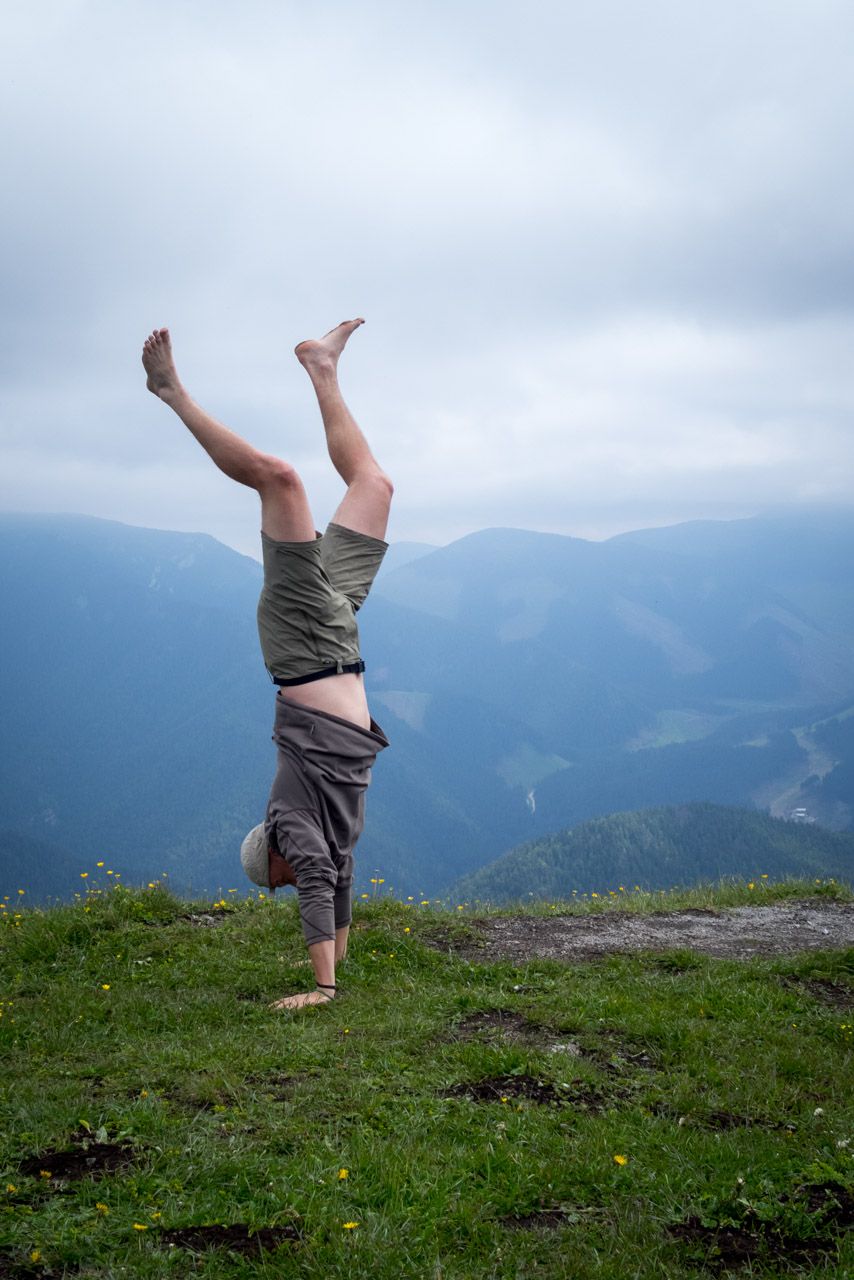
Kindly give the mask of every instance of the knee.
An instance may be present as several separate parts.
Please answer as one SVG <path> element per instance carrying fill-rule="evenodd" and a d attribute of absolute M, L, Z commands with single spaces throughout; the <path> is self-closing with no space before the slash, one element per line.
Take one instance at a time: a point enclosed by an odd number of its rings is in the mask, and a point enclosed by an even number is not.
<path fill-rule="evenodd" d="M 261 455 L 258 466 L 259 474 L 259 481 L 256 487 L 261 491 L 279 491 L 283 493 L 293 492 L 302 489 L 302 483 L 296 469 L 290 463 L 271 455 Z"/>
<path fill-rule="evenodd" d="M 389 503 L 390 503 L 394 492 L 394 488 L 392 480 L 385 472 L 380 472 L 380 482 Z"/>
<path fill-rule="evenodd" d="M 389 505 L 394 493 L 393 484 L 389 476 L 377 466 L 362 477 L 362 483 L 370 487 L 377 499 Z"/>

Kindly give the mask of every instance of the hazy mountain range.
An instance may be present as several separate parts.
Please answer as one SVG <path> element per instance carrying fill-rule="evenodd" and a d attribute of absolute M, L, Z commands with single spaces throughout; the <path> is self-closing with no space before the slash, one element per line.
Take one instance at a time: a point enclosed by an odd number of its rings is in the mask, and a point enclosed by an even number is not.
<path fill-rule="evenodd" d="M 517 530 L 486 530 L 441 548 L 394 546 L 360 618 L 372 710 L 393 742 L 377 763 L 358 863 L 363 884 L 378 869 L 385 881 L 408 892 L 436 892 L 524 842 L 605 814 L 701 800 L 782 812 L 803 804 L 826 826 L 851 830 L 854 789 L 854 597 L 851 581 L 854 514 L 825 512 L 690 524 L 624 535 L 603 543 Z M 137 879 L 169 873 L 179 884 L 210 890 L 242 886 L 236 855 L 242 834 L 262 816 L 275 759 L 270 737 L 274 693 L 260 661 L 254 620 L 261 566 L 206 536 L 152 531 L 87 518 L 7 515 L 1 519 L 3 769 L 0 784 L 0 862 L 11 886 L 65 893 L 98 863 Z"/>

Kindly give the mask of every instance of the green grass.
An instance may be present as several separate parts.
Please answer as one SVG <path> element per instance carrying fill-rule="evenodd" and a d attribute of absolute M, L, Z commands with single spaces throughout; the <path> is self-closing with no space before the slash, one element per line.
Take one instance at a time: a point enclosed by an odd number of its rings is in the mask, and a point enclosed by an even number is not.
<path fill-rule="evenodd" d="M 789 901 L 810 898 L 852 901 L 854 896 L 849 886 L 837 883 L 834 879 L 818 880 L 787 879 L 778 881 L 762 874 L 756 882 L 748 882 L 739 878 L 710 882 L 701 882 L 691 886 L 675 885 L 669 890 L 643 890 L 637 885 L 620 885 L 615 888 L 603 888 L 597 893 L 576 893 L 569 899 L 541 899 L 532 897 L 496 906 L 487 901 L 463 899 L 455 903 L 449 900 L 434 903 L 449 912 L 462 910 L 484 917 L 523 913 L 540 916 L 555 914 L 565 916 L 593 914 L 616 910 L 645 914 L 661 911 L 714 908 L 721 909 L 743 906 L 766 906 Z"/>
<path fill-rule="evenodd" d="M 854 952 L 828 952 L 746 962 L 713 960 L 688 952 L 614 957 L 595 964 L 474 962 L 449 953 L 447 943 L 484 904 L 428 906 L 381 896 L 358 902 L 349 956 L 338 977 L 346 994 L 332 1005 L 283 1015 L 270 1011 L 268 1001 L 305 986 L 293 963 L 305 955 L 294 902 L 226 895 L 221 906 L 182 903 L 160 887 L 90 892 L 74 904 L 9 912 L 0 923 L 0 1126 L 0 1276 L 277 1277 L 466 1280 L 513 1277 L 668 1277 L 790 1274 L 854 1278 L 854 1243 L 844 1228 L 854 1210 Z M 772 902 L 813 893 L 851 899 L 837 885 L 762 882 L 647 895 L 616 887 L 593 902 L 527 904 L 538 913 Z M 168 1247 L 165 1231 L 215 1223 L 295 1227 L 299 1237 L 257 1257 Z M 74 1179 L 50 1169 L 50 1154 L 86 1146 L 96 1161 L 105 1141 L 127 1147 L 125 1168 Z M 470 1096 L 490 1078 L 498 1087 L 486 1100 Z M 188 918 L 215 912 L 214 925 Z M 539 1085 L 555 1102 L 532 1099 Z"/>

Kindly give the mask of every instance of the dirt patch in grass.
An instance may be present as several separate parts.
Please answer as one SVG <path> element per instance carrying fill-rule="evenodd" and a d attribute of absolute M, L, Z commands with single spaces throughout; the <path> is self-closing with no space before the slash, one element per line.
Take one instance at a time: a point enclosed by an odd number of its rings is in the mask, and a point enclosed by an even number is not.
<path fill-rule="evenodd" d="M 459 1097 L 466 1096 L 478 1102 L 490 1102 L 517 1103 L 526 1101 L 549 1106 L 564 1106 L 598 1114 L 608 1109 L 609 1098 L 603 1090 L 581 1079 L 556 1085 L 521 1074 L 491 1077 L 472 1082 L 462 1082 L 442 1092 L 442 1097 Z"/>
<path fill-rule="evenodd" d="M 49 1185 L 61 1181 L 76 1181 L 88 1177 L 100 1177 L 126 1168 L 136 1162 L 137 1154 L 130 1144 L 89 1142 L 64 1150 L 47 1150 L 22 1162 L 20 1172 L 28 1176 L 43 1177 L 44 1173 L 49 1173 L 50 1177 L 43 1180 Z"/>
<path fill-rule="evenodd" d="M 170 1089 L 163 1091 L 163 1096 L 176 1110 L 195 1114 L 203 1112 L 225 1111 L 234 1105 L 234 1099 L 221 1091 L 213 1095 L 203 1094 L 195 1094 L 189 1090 Z"/>
<path fill-rule="evenodd" d="M 254 1074 L 246 1077 L 245 1082 L 258 1090 L 264 1096 L 282 1102 L 290 1100 L 296 1088 L 300 1082 L 299 1078 L 292 1077 L 284 1074 Z"/>
<path fill-rule="evenodd" d="M 17 1263 L 7 1256 L 0 1253 L 0 1280 L 38 1280 L 46 1274 L 43 1270 L 23 1263 Z"/>
<path fill-rule="evenodd" d="M 651 1056 L 644 1051 L 632 1052 L 621 1049 L 613 1051 L 609 1056 L 602 1052 L 582 1050 L 582 1056 L 592 1060 L 603 1071 L 614 1076 L 624 1076 L 629 1070 L 656 1070 L 656 1064 Z"/>
<path fill-rule="evenodd" d="M 532 1021 L 514 1010 L 494 1009 L 475 1013 L 456 1023 L 451 1032 L 452 1039 L 459 1041 L 470 1041 L 478 1039 L 499 1039 L 505 1043 L 530 1045 L 557 1055 L 565 1054 L 571 1057 L 587 1057 L 610 1070 L 617 1070 L 604 1054 L 583 1049 L 578 1043 L 565 1039 L 557 1041 L 552 1038 L 558 1034 L 554 1029 Z M 632 1055 L 625 1055 L 627 1060 Z"/>
<path fill-rule="evenodd" d="M 591 915 L 538 917 L 525 915 L 492 917 L 475 921 L 478 943 L 455 946 L 452 936 L 440 949 L 464 955 L 498 956 L 526 964 L 532 957 L 576 961 L 596 960 L 617 952 L 690 950 L 714 957 L 748 959 L 755 956 L 790 954 L 806 951 L 854 947 L 854 903 L 807 899 L 766 906 L 746 906 L 716 912 L 708 910 L 663 911 L 645 915 L 613 910 Z"/>
<path fill-rule="evenodd" d="M 564 1209 L 556 1208 L 543 1208 L 524 1214 L 511 1214 L 497 1220 L 499 1225 L 512 1229 L 521 1230 L 541 1229 L 548 1230 L 555 1230 L 568 1223 L 576 1221 L 577 1216 Z"/>
<path fill-rule="evenodd" d="M 793 1204 L 821 1223 L 823 1228 L 833 1227 L 843 1231 L 849 1231 L 854 1225 L 854 1190 L 849 1187 L 840 1187 L 840 1183 L 810 1183 L 795 1190 L 792 1197 L 781 1196 L 781 1202 Z"/>
<path fill-rule="evenodd" d="M 821 1184 L 812 1184 L 798 1187 L 791 1200 L 805 1209 L 811 1215 L 820 1213 L 823 1225 L 831 1225 L 843 1229 L 854 1228 L 854 1191 L 832 1182 Z"/>
<path fill-rule="evenodd" d="M 790 1204 L 809 1215 L 814 1225 L 814 1232 L 798 1236 L 772 1220 L 751 1221 L 749 1211 L 743 1223 L 717 1226 L 694 1216 L 670 1230 L 672 1235 L 690 1246 L 695 1244 L 703 1253 L 703 1264 L 713 1272 L 751 1268 L 754 1263 L 769 1262 L 779 1266 L 793 1267 L 818 1263 L 825 1255 L 836 1252 L 838 1233 L 854 1226 L 854 1196 L 851 1191 L 834 1183 L 798 1187 L 793 1195 L 780 1197 L 781 1210 Z"/>
<path fill-rule="evenodd" d="M 781 1234 L 768 1224 L 759 1224 L 755 1230 L 736 1227 L 708 1227 L 698 1218 L 689 1218 L 685 1223 L 671 1230 L 672 1235 L 688 1246 L 695 1246 L 702 1259 L 702 1264 L 712 1272 L 720 1272 L 752 1269 L 753 1264 L 765 1262 L 793 1267 L 815 1263 L 835 1247 L 834 1242 L 819 1236 L 803 1239 L 796 1236 Z"/>
<path fill-rule="evenodd" d="M 516 1011 L 504 1009 L 494 1009 L 474 1013 L 457 1023 L 451 1033 L 454 1040 L 467 1041 L 484 1037 L 498 1037 L 505 1042 L 531 1044 L 556 1055 L 562 1054 L 591 1061 L 602 1071 L 613 1076 L 623 1076 L 629 1071 L 639 1069 L 653 1070 L 657 1067 L 650 1054 L 633 1046 L 629 1049 L 618 1039 L 613 1046 L 587 1048 L 572 1040 L 555 1041 L 550 1038 L 558 1034 L 553 1029 L 534 1022 Z"/>
<path fill-rule="evenodd" d="M 208 912 L 200 914 L 192 913 L 186 913 L 180 916 L 179 918 L 197 926 L 208 927 L 215 927 L 221 925 L 232 912 L 223 908 L 213 908 Z"/>
<path fill-rule="evenodd" d="M 468 920 L 463 924 L 427 926 L 418 930 L 417 938 L 431 948 L 463 958 L 483 958 L 485 952 L 490 946 L 486 920 Z"/>
<path fill-rule="evenodd" d="M 683 1119 L 687 1126 L 699 1127 L 715 1131 L 730 1131 L 746 1128 L 780 1129 L 786 1126 L 777 1122 L 770 1125 L 752 1117 L 733 1113 L 727 1110 L 710 1110 L 706 1112 L 689 1114 Z"/>
<path fill-rule="evenodd" d="M 622 1030 L 603 1028 L 596 1033 L 596 1038 L 601 1044 L 570 1046 L 580 1056 L 593 1063 L 601 1070 L 612 1076 L 625 1076 L 629 1071 L 638 1070 L 654 1071 L 658 1069 L 658 1065 L 652 1055 L 633 1039 L 628 1039 Z"/>
<path fill-rule="evenodd" d="M 851 1011 L 854 1006 L 854 991 L 849 987 L 830 978 L 801 978 L 794 975 L 784 975 L 780 977 L 781 984 L 787 988 L 799 992 L 806 992 L 820 1002 L 845 1012 Z"/>
<path fill-rule="evenodd" d="M 217 1224 L 193 1226 L 163 1231 L 158 1236 L 158 1242 L 199 1253 L 207 1251 L 226 1251 L 249 1257 L 258 1257 L 267 1251 L 273 1251 L 286 1242 L 297 1242 L 302 1238 L 295 1224 L 290 1223 L 283 1226 L 251 1228 L 244 1224 L 221 1225 Z"/>
<path fill-rule="evenodd" d="M 467 1096 L 477 1101 L 489 1102 L 532 1101 L 542 1105 L 551 1105 L 562 1104 L 567 1101 L 568 1090 L 559 1088 L 547 1082 L 537 1080 L 529 1076 L 521 1074 L 490 1077 L 474 1082 L 463 1082 L 443 1091 L 441 1097 L 456 1097 Z"/>
<path fill-rule="evenodd" d="M 148 917 L 139 919 L 135 922 L 153 929 L 162 929 L 182 921 L 198 926 L 211 928 L 222 925 L 228 916 L 234 914 L 233 910 L 222 908 L 212 908 L 209 912 L 201 913 L 191 913 L 185 912 L 173 917 L 158 919 Z"/>
<path fill-rule="evenodd" d="M 793 1130 L 793 1124 L 782 1121 L 771 1121 L 742 1114 L 734 1113 L 724 1109 L 696 1110 L 681 1113 L 669 1103 L 654 1103 L 650 1109 L 653 1114 L 676 1121 L 680 1127 L 697 1128 L 720 1132 L 727 1132 L 742 1129 L 759 1129 L 766 1132 Z"/>
<path fill-rule="evenodd" d="M 505 1041 L 516 1042 L 529 1042 L 541 1041 L 547 1032 L 545 1028 L 531 1021 L 523 1015 L 511 1010 L 495 1009 L 478 1012 L 467 1017 L 456 1024 L 452 1031 L 452 1037 L 456 1040 L 470 1040 L 485 1035 L 496 1035 Z"/>

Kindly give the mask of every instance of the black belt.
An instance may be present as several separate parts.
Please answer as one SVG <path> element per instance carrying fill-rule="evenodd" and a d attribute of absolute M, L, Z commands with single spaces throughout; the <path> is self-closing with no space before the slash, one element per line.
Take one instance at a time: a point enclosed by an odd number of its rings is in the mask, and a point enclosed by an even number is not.
<path fill-rule="evenodd" d="M 359 674 L 365 671 L 365 661 L 361 659 L 354 663 L 333 665 L 301 677 L 290 679 L 273 678 L 274 685 L 281 687 L 290 687 L 312 682 L 328 677 L 340 674 L 349 673 Z"/>

